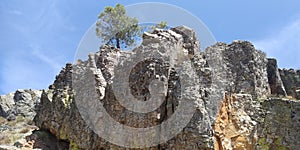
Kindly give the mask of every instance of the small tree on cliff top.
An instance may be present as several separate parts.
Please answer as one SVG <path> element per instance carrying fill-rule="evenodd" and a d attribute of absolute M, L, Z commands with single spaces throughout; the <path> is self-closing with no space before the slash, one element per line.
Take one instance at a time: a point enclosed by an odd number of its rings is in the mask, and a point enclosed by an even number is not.
<path fill-rule="evenodd" d="M 118 4 L 114 7 L 109 6 L 105 8 L 104 12 L 100 13 L 98 17 L 98 19 L 96 23 L 96 32 L 97 36 L 101 38 L 104 43 L 116 46 L 118 48 L 120 48 L 123 44 L 125 47 L 134 45 L 134 38 L 140 35 L 141 28 L 140 28 L 138 24 L 138 20 L 136 18 L 132 18 L 126 15 L 126 11 L 123 5 L 119 4 Z"/>

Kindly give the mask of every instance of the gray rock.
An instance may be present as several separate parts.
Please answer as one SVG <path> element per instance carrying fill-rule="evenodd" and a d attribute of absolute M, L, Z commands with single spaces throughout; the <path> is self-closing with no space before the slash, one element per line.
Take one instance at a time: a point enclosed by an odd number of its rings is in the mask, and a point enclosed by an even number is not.
<path fill-rule="evenodd" d="M 300 146 L 300 141 L 298 140 L 300 137 L 299 133 L 300 129 L 300 101 L 297 101 L 279 98 L 273 98 L 265 101 L 261 103 L 261 108 L 265 113 L 260 116 L 263 120 L 258 125 L 257 130 L 258 136 L 257 149 L 264 149 L 267 147 L 270 149 L 298 149 Z"/>
<path fill-rule="evenodd" d="M 0 116 L 1 116 L 10 120 L 14 120 L 15 116 L 20 115 L 24 116 L 25 117 L 29 117 L 33 118 L 34 117 L 36 113 L 35 114 L 36 105 L 39 103 L 42 91 L 38 90 L 18 90 L 14 93 L 12 93 L 5 95 L 0 96 Z"/>
<path fill-rule="evenodd" d="M 279 69 L 280 74 L 282 81 L 287 93 L 287 95 L 291 96 L 296 99 L 300 100 L 299 92 L 300 86 L 300 70 L 288 69 Z"/>
<path fill-rule="evenodd" d="M 5 117 L 7 117 L 11 112 L 12 111 L 15 104 L 14 99 L 14 93 L 10 93 L 6 95 L 1 95 L 0 98 L 0 116 Z"/>
<path fill-rule="evenodd" d="M 282 82 L 278 68 L 276 59 L 272 58 L 268 58 L 267 70 L 268 76 L 268 81 L 270 86 L 271 92 L 271 94 L 276 95 L 287 96 L 284 86 Z"/>
<path fill-rule="evenodd" d="M 38 113 L 34 118 L 36 125 L 43 129 L 46 129 L 61 139 L 74 142 L 79 148 L 88 149 L 97 149 L 101 148 L 108 149 L 122 149 L 121 147 L 107 142 L 92 131 L 87 125 L 76 106 L 80 105 L 89 109 L 93 108 L 95 104 L 85 101 L 82 105 L 79 100 L 75 102 L 74 99 L 85 99 L 91 97 L 100 98 L 110 115 L 117 121 L 129 126 L 138 127 L 142 127 L 158 125 L 169 118 L 173 113 L 178 104 L 178 90 L 180 90 L 178 82 L 178 76 L 175 71 L 167 69 L 170 66 L 176 67 L 174 64 L 161 62 L 159 60 L 151 59 L 141 60 L 131 72 L 132 78 L 129 78 L 132 94 L 136 96 L 139 100 L 147 100 L 151 90 L 148 89 L 151 80 L 158 79 L 165 81 L 168 85 L 167 95 L 164 103 L 157 109 L 152 112 L 144 114 L 133 113 L 119 104 L 112 90 L 112 83 L 115 82 L 116 72 L 122 75 L 130 63 L 126 58 L 140 59 L 139 56 L 147 56 L 160 55 L 166 58 L 173 54 L 178 59 L 173 61 L 173 63 L 179 63 L 175 61 L 184 61 L 185 55 L 189 62 L 198 67 L 197 73 L 209 76 L 205 71 L 209 70 L 202 54 L 199 53 L 199 44 L 196 43 L 197 39 L 187 39 L 189 35 L 182 35 L 179 28 L 175 31 L 169 30 L 155 30 L 152 35 L 148 34 L 144 36 L 145 39 L 141 46 L 131 51 L 123 51 L 107 46 L 102 46 L 99 52 L 90 55 L 88 60 L 72 66 L 68 65 L 62 70 L 51 87 L 56 87 L 47 91 L 43 92 Z M 197 108 L 197 114 L 187 126 L 185 130 L 173 139 L 164 144 L 152 147 L 155 149 L 164 148 L 162 149 L 181 148 L 187 147 L 194 148 L 199 147 L 204 149 L 213 147 L 212 127 L 205 107 L 204 100 L 205 94 L 197 95 L 193 99 Z M 191 29 L 187 28 L 183 31 L 187 34 L 195 34 Z M 72 85 L 65 81 L 72 75 L 73 79 Z M 205 93 L 204 85 L 195 88 Z M 94 87 L 96 86 L 94 94 L 89 92 L 89 87 Z M 201 78 L 201 83 L 205 83 L 204 78 Z M 201 85 L 193 82 L 187 84 Z M 73 89 L 75 89 L 76 95 L 74 95 Z M 204 122 L 200 125 L 196 122 Z M 184 137 L 184 141 L 178 140 Z M 87 140 L 95 142 L 83 142 Z M 118 68 L 114 68 L 119 64 Z M 120 76 L 121 79 L 125 77 Z"/>
<path fill-rule="evenodd" d="M 13 146 L 14 146 L 18 148 L 22 148 L 25 143 L 24 142 L 19 140 L 20 141 L 15 142 Z"/>
<path fill-rule="evenodd" d="M 266 99 L 271 93 L 268 77 L 267 64 L 268 62 L 264 53 L 255 49 L 251 43 L 246 41 L 235 41 L 231 44 L 217 43 L 202 52 L 198 51 L 200 46 L 193 30 L 182 26 L 167 30 L 155 30 L 151 33 L 144 33 L 142 45 L 131 51 L 124 51 L 105 45 L 100 47 L 100 51 L 90 55 L 87 61 L 79 61 L 75 65 L 67 64 L 59 74 L 49 90 L 43 91 L 37 113 L 34 119 L 37 126 L 44 130 L 48 130 L 60 140 L 69 141 L 71 149 L 127 149 L 116 144 L 111 143 L 97 133 L 95 126 L 107 123 L 108 120 L 103 119 L 104 112 L 96 106 L 100 104 L 110 116 L 114 120 L 121 124 L 135 128 L 145 128 L 162 124 L 170 119 L 183 101 L 179 98 L 183 96 L 191 101 L 192 106 L 187 110 L 195 108 L 195 112 L 183 130 L 171 139 L 149 148 L 139 147 L 143 149 L 254 149 L 263 149 L 271 146 L 273 150 L 282 146 L 292 149 L 300 146 L 297 138 L 291 139 L 297 136 L 298 132 L 290 133 L 291 129 L 299 127 L 299 122 L 296 122 L 299 116 L 300 108 L 297 102 L 283 99 Z M 156 109 L 147 113 L 137 113 L 123 106 L 119 101 L 126 98 L 124 93 L 130 92 L 137 101 L 151 101 L 152 91 L 159 91 L 163 99 L 163 103 Z M 126 146 L 134 146 L 135 142 L 129 141 L 133 138 L 129 136 L 123 138 L 122 142 L 130 144 Z M 121 137 L 121 133 L 106 127 L 104 133 L 109 136 L 116 132 Z M 189 64 L 192 69 L 180 74 L 177 69 L 185 69 Z M 273 141 L 282 135 L 284 138 L 274 145 Z M 171 125 L 175 126 L 187 116 L 181 115 L 179 121 Z M 164 59 L 169 58 L 167 62 L 152 58 L 155 56 Z M 294 114 L 293 120 L 288 120 L 287 116 Z M 160 130 L 160 134 L 153 136 L 159 138 L 164 130 Z M 279 81 L 279 76 L 275 76 L 275 82 Z M 162 84 L 162 87 L 156 88 L 156 84 Z M 283 111 L 279 110 L 280 105 L 284 107 Z M 276 68 L 269 72 L 276 73 Z M 132 60 L 140 60 L 133 64 Z M 287 127 L 283 124 L 288 121 Z M 181 94 L 183 89 L 186 94 Z M 128 68 L 132 68 L 128 73 Z M 123 84 L 128 81 L 128 85 Z"/>
<path fill-rule="evenodd" d="M 211 86 L 206 86 L 211 88 L 210 93 L 211 96 L 207 102 L 207 106 L 211 117 L 215 117 L 217 114 L 220 103 L 226 90 L 230 93 L 251 94 L 254 99 L 264 97 L 270 94 L 270 90 L 268 82 L 267 73 L 267 60 L 264 53 L 255 49 L 253 45 L 249 42 L 245 41 L 234 41 L 232 44 L 218 43 L 204 50 L 204 55 L 212 71 L 211 82 L 210 80 Z M 215 121 L 215 118 L 211 119 Z"/>
<path fill-rule="evenodd" d="M 16 119 L 16 116 L 14 114 L 10 114 L 5 118 L 9 121 L 12 121 Z"/>
<path fill-rule="evenodd" d="M 29 103 L 32 98 L 31 93 L 26 92 L 25 90 L 20 89 L 16 91 L 14 95 L 14 100 L 16 103 L 20 101 L 24 101 L 25 103 Z"/>

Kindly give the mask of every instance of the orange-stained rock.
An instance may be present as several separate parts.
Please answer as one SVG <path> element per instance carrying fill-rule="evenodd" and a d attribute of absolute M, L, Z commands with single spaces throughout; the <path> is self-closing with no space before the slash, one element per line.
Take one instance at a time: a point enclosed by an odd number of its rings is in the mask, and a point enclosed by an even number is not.
<path fill-rule="evenodd" d="M 256 129 L 256 122 L 254 122 L 244 110 L 243 101 L 249 97 L 246 95 L 238 94 L 238 96 L 234 95 L 231 96 L 226 94 L 223 101 L 220 106 L 219 111 L 217 115 L 216 120 L 214 127 L 215 135 L 215 150 L 232 150 L 230 149 L 239 150 L 249 150 L 254 149 L 255 143 L 257 139 L 256 132 L 255 127 Z"/>

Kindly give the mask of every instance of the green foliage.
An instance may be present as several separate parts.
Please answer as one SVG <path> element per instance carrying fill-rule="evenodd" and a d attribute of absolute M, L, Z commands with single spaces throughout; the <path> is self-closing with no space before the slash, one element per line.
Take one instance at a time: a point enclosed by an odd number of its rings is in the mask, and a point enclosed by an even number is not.
<path fill-rule="evenodd" d="M 158 23 L 153 27 L 163 29 L 167 28 L 167 22 L 166 21 L 162 21 Z"/>
<path fill-rule="evenodd" d="M 127 46 L 132 46 L 134 43 L 134 37 L 139 36 L 141 32 L 140 33 L 141 30 L 138 24 L 138 20 L 136 18 L 132 18 L 126 15 L 126 11 L 123 5 L 119 4 L 118 4 L 114 7 L 109 6 L 105 8 L 104 12 L 103 12 L 99 14 L 98 19 L 96 23 L 96 32 L 97 36 L 101 38 L 104 43 L 116 46 L 118 48 L 120 48 L 121 44 Z"/>
<path fill-rule="evenodd" d="M 146 32 L 150 32 L 150 33 L 154 31 L 156 28 L 161 29 L 167 29 L 168 25 L 167 27 L 167 22 L 166 21 L 162 21 L 158 23 L 152 26 L 151 26 L 147 29 L 145 29 Z"/>

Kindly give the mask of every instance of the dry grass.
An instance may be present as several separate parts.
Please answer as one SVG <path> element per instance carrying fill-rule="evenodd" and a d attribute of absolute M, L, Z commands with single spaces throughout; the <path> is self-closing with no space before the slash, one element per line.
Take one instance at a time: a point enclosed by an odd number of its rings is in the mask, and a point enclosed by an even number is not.
<path fill-rule="evenodd" d="M 18 132 L 20 133 L 24 133 L 22 134 L 29 132 L 31 130 L 27 127 L 25 127 Z"/>
<path fill-rule="evenodd" d="M 7 124 L 11 126 L 16 126 L 17 124 L 24 123 L 28 123 L 24 121 L 26 121 L 26 118 L 22 116 L 18 115 L 20 116 L 16 116 L 16 119 L 11 121 L 7 121 Z"/>
<path fill-rule="evenodd" d="M 0 139 L 0 144 L 3 144 L 8 145 L 12 144 L 18 140 L 22 138 L 22 135 L 14 134 L 5 134 L 1 140 Z"/>
<path fill-rule="evenodd" d="M 17 123 L 24 122 L 25 121 L 25 117 L 19 115 L 16 117 L 16 121 Z"/>
<path fill-rule="evenodd" d="M 8 144 L 12 143 L 11 139 L 7 136 L 5 134 L 1 140 L 0 139 L 0 144 Z"/>
<path fill-rule="evenodd" d="M 0 125 L 4 124 L 8 121 L 6 119 L 0 116 Z"/>
<path fill-rule="evenodd" d="M 30 118 L 26 118 L 22 116 L 16 116 L 16 119 L 11 121 L 8 121 L 6 118 L 0 117 L 0 126 L 3 125 L 10 126 L 10 129 L 6 129 L 6 130 L 0 132 L 0 136 L 1 136 L 0 140 L 0 144 L 9 145 L 10 145 L 17 141 L 18 140 L 23 138 L 24 134 L 30 132 L 32 127 L 33 128 L 35 127 L 33 126 L 28 125 L 29 121 L 31 120 Z"/>

